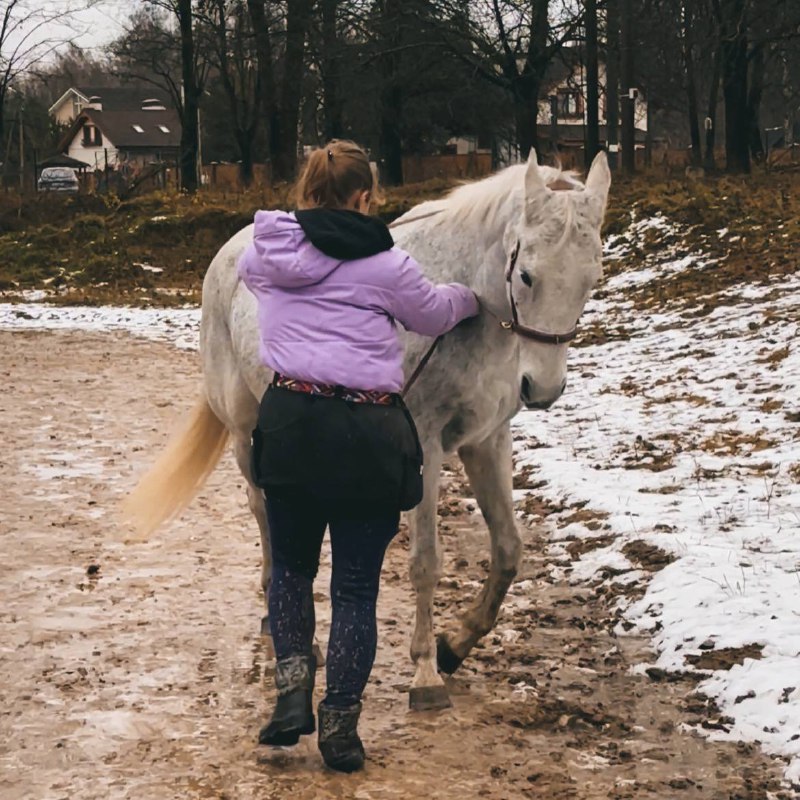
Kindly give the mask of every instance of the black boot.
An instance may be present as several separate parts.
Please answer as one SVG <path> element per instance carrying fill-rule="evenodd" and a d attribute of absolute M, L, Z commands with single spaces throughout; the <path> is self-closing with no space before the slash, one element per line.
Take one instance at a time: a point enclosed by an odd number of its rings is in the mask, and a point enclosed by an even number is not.
<path fill-rule="evenodd" d="M 277 746 L 288 746 L 297 744 L 300 736 L 313 733 L 315 728 L 312 699 L 316 667 L 316 659 L 312 656 L 291 656 L 276 662 L 275 680 L 278 696 L 276 705 L 270 722 L 262 728 L 259 734 L 259 744 Z"/>
<path fill-rule="evenodd" d="M 357 731 L 357 726 L 362 707 L 361 702 L 349 707 L 341 708 L 326 706 L 323 701 L 318 707 L 319 719 L 319 727 L 318 742 L 320 751 L 327 766 L 335 770 L 348 773 L 359 770 L 364 766 L 365 755 L 363 745 Z"/>

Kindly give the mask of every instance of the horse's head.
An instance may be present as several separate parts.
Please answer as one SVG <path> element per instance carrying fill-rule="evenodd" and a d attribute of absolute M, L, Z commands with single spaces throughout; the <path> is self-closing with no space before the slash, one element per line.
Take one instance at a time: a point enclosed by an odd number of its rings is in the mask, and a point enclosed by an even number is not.
<path fill-rule="evenodd" d="M 611 178 L 605 154 L 601 153 L 594 160 L 584 185 L 537 164 L 536 154 L 532 150 L 525 172 L 523 212 L 520 217 L 509 224 L 504 235 L 504 246 L 512 269 L 509 275 L 509 302 L 515 307 L 520 330 L 520 398 L 527 408 L 546 409 L 560 397 L 566 385 L 567 344 L 553 337 L 547 342 L 547 334 L 568 335 L 574 329 L 592 289 L 602 275 L 602 248 L 600 234 Z M 541 333 L 541 337 L 525 335 L 525 329 L 534 334 Z"/>

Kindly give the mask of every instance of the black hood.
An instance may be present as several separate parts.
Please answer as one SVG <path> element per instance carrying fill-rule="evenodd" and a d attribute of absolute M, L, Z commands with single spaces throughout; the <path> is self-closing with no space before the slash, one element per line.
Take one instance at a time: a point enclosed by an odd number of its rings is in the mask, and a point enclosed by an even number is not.
<path fill-rule="evenodd" d="M 390 249 L 394 243 L 387 226 L 377 218 L 367 216 L 355 210 L 315 208 L 295 212 L 295 217 L 308 238 L 317 249 L 331 257 L 344 260 L 351 260 L 365 258 Z"/>

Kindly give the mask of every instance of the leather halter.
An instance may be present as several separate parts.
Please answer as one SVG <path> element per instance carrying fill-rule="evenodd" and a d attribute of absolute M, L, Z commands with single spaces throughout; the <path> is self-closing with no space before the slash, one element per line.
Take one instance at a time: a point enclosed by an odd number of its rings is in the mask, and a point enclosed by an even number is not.
<path fill-rule="evenodd" d="M 508 289 L 508 297 L 511 314 L 511 320 L 500 320 L 501 327 L 524 338 L 546 344 L 559 345 L 567 343 L 576 338 L 578 332 L 577 324 L 569 331 L 565 333 L 551 333 L 542 331 L 522 325 L 519 321 L 517 306 L 513 293 L 513 286 L 512 281 L 513 273 L 518 257 L 520 249 L 520 242 L 518 239 L 511 254 L 505 276 Z"/>
<path fill-rule="evenodd" d="M 511 314 L 511 320 L 502 320 L 487 308 L 483 306 L 487 311 L 498 319 L 502 328 L 522 337 L 545 344 L 560 345 L 572 341 L 577 335 L 577 324 L 569 332 L 562 334 L 548 333 L 519 324 L 517 307 L 513 294 L 512 277 L 520 249 L 520 243 L 518 239 L 511 255 L 505 275 L 508 288 L 508 296 Z M 436 337 L 423 356 L 401 390 L 400 396 L 404 399 L 427 365 L 444 336 L 442 334 Z M 407 220 L 396 220 L 388 225 L 389 228 L 397 227 L 440 214 L 442 210 L 435 210 Z"/>
<path fill-rule="evenodd" d="M 513 271 L 517 261 L 520 249 L 520 242 L 518 239 L 509 260 L 505 275 L 508 289 L 508 297 L 511 315 L 511 320 L 499 320 L 502 328 L 522 337 L 545 344 L 558 345 L 567 343 L 575 339 L 578 333 L 577 324 L 569 331 L 562 334 L 545 332 L 522 325 L 519 321 L 517 306 L 513 293 L 513 287 L 512 283 Z M 409 219 L 396 220 L 388 225 L 389 228 L 397 227 L 441 214 L 441 208 Z M 426 354 L 425 364 L 438 343 L 438 338 L 431 349 L 431 353 Z M 416 380 L 416 374 L 409 385 Z"/>

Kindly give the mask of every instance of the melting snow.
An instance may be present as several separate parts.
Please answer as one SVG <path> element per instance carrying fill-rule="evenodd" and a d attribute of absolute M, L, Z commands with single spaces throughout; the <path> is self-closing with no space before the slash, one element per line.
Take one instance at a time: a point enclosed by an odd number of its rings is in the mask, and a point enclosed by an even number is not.
<path fill-rule="evenodd" d="M 517 466 L 533 465 L 532 479 L 548 481 L 536 492 L 557 503 L 588 501 L 587 508 L 608 513 L 599 532 L 614 535 L 613 544 L 586 553 L 565 572 L 572 581 L 592 578 L 601 568 L 613 568 L 611 582 L 627 582 L 642 575 L 621 550 L 634 540 L 656 546 L 675 559 L 654 574 L 643 597 L 627 607 L 619 632 L 649 633 L 657 650 L 656 666 L 670 670 L 694 670 L 684 656 L 701 652 L 700 645 L 717 649 L 762 645 L 761 660 L 750 658 L 728 670 L 709 671 L 697 690 L 716 699 L 722 714 L 734 720 L 724 731 L 702 731 L 717 738 L 751 740 L 788 759 L 787 779 L 800 782 L 800 450 L 800 408 L 796 388 L 800 382 L 800 352 L 792 349 L 797 336 L 799 276 L 728 290 L 726 299 L 736 301 L 701 317 L 677 313 L 632 313 L 623 289 L 640 284 L 652 269 L 618 275 L 604 287 L 609 292 L 589 310 L 609 325 L 623 325 L 632 338 L 570 351 L 570 387 L 564 398 L 545 415 L 531 411 L 515 418 L 516 431 L 536 439 L 537 448 L 528 450 L 524 435 L 517 445 Z M 559 533 L 582 538 L 599 535 L 575 523 Z"/>
<path fill-rule="evenodd" d="M 153 340 L 169 342 L 182 349 L 197 349 L 200 311 L 197 307 L 177 309 L 147 309 L 124 307 L 63 307 L 52 305 L 29 303 L 14 304 L 0 304 L 0 329 L 64 330 L 69 329 L 93 332 L 124 331 Z"/>

